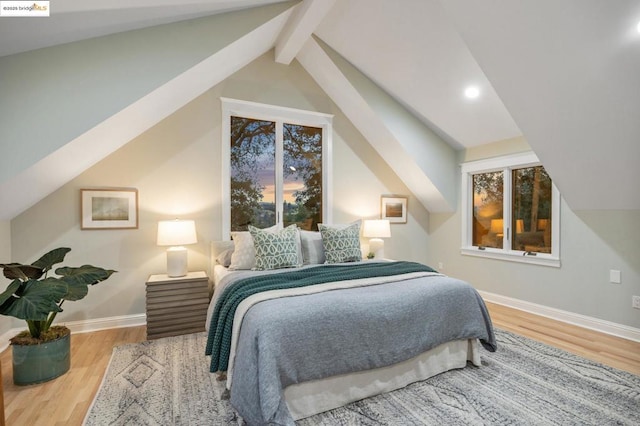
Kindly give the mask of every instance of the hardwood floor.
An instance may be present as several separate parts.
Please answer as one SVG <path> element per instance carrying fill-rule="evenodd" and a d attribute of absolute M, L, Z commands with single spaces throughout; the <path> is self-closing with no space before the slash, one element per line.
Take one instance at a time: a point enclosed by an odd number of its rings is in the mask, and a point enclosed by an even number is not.
<path fill-rule="evenodd" d="M 635 342 L 572 325 L 522 311 L 491 303 L 487 304 L 495 328 L 507 330 L 565 350 L 591 360 L 639 375 L 640 375 L 640 342 Z"/>
<path fill-rule="evenodd" d="M 4 394 L 6 424 L 18 426 L 27 425 L 80 425 L 100 385 L 114 346 L 146 340 L 146 327 L 132 327 L 72 335 L 72 353 L 71 370 L 61 377 L 43 384 L 27 386 L 15 386 L 12 381 L 11 348 L 5 350 L 0 356 Z M 495 304 L 487 303 L 495 327 L 513 332 L 560 348 L 592 360 L 640 375 L 640 343 L 614 337 Z"/>
<path fill-rule="evenodd" d="M 80 425 L 101 383 L 112 353 L 113 347 L 128 343 L 144 341 L 146 337 L 146 327 L 135 327 L 114 329 L 88 333 L 76 333 L 71 335 L 71 369 L 64 375 L 51 381 L 37 385 L 21 386 L 14 385 L 12 379 L 12 365 L 11 348 L 6 349 L 0 356 L 3 380 L 6 424 L 18 426 L 45 425 Z"/>

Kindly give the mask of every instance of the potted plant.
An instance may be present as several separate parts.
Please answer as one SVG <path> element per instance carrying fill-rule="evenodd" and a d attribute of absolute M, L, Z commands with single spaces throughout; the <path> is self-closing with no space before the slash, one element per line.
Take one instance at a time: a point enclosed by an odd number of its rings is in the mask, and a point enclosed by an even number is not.
<path fill-rule="evenodd" d="M 12 281 L 0 296 L 0 314 L 14 317 L 26 321 L 28 330 L 22 332 L 11 339 L 13 354 L 13 378 L 15 384 L 22 385 L 44 382 L 56 378 L 70 369 L 70 330 L 63 326 L 52 326 L 53 321 L 62 308 L 63 302 L 79 300 L 87 295 L 89 286 L 108 279 L 115 271 L 89 265 L 78 267 L 60 267 L 55 270 L 55 276 L 49 275 L 53 265 L 60 263 L 71 249 L 62 247 L 52 250 L 30 265 L 16 263 L 0 264 L 6 278 Z"/>

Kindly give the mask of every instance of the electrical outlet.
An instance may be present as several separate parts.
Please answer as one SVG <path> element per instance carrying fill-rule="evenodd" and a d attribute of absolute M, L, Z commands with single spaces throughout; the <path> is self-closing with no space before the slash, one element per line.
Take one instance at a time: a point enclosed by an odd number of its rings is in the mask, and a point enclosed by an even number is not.
<path fill-rule="evenodd" d="M 610 270 L 610 281 L 611 283 L 620 284 L 621 282 L 621 274 L 620 270 L 612 270 L 614 269 Z"/>
<path fill-rule="evenodd" d="M 632 307 L 638 309 L 640 309 L 640 296 L 634 296 L 636 295 L 632 296 Z"/>
<path fill-rule="evenodd" d="M 438 262 L 438 270 L 442 270 L 444 269 L 444 265 L 443 262 Z"/>

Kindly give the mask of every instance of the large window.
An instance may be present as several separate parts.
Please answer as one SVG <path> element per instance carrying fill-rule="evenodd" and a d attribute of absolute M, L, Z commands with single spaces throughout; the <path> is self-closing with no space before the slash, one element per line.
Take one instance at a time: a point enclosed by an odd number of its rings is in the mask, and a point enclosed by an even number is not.
<path fill-rule="evenodd" d="M 462 165 L 463 221 L 462 254 L 489 257 L 554 266 L 559 266 L 559 208 L 560 196 L 551 179 L 535 155 L 528 153 L 466 163 Z"/>
<path fill-rule="evenodd" d="M 223 232 L 226 237 L 229 231 L 246 230 L 249 224 L 263 229 L 276 224 L 286 226 L 296 223 L 301 229 L 315 230 L 318 223 L 330 221 L 327 215 L 329 211 L 329 155 L 331 144 L 331 116 L 324 114 L 241 101 L 223 99 L 223 186 L 228 190 L 223 192 Z"/>

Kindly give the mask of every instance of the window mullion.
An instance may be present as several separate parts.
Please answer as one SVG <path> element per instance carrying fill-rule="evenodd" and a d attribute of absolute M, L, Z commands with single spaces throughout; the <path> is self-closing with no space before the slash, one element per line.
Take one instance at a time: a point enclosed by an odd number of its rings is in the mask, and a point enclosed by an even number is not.
<path fill-rule="evenodd" d="M 463 172 L 463 180 L 467 181 L 463 183 L 461 192 L 462 200 L 462 207 L 463 209 L 462 214 L 463 218 L 462 235 L 462 247 L 473 247 L 473 240 L 472 235 L 473 227 L 472 223 L 473 213 L 473 201 L 472 197 L 473 191 L 473 182 L 472 184 L 473 177 L 472 173 L 468 172 L 467 173 Z"/>
<path fill-rule="evenodd" d="M 331 158 L 333 154 L 332 133 L 331 128 L 325 124 L 322 127 L 322 162 L 323 166 L 322 187 L 323 198 L 322 201 L 322 216 L 324 223 L 333 223 L 333 210 L 327 207 L 333 205 L 333 171 Z"/>
<path fill-rule="evenodd" d="M 284 150 L 283 133 L 284 122 L 281 120 L 276 120 L 276 136 L 275 159 L 275 200 L 276 220 L 276 224 L 282 226 L 283 222 L 283 207 L 284 203 L 283 184 L 283 162 L 284 164 L 283 154 Z"/>
<path fill-rule="evenodd" d="M 507 252 L 511 251 L 512 243 L 512 208 L 511 210 L 513 194 L 512 188 L 511 169 L 506 167 L 503 171 L 503 221 L 504 225 L 503 234 L 504 235 L 503 242 L 503 249 Z"/>
<path fill-rule="evenodd" d="M 222 128 L 222 134 L 221 145 L 222 151 L 220 167 L 221 178 L 222 186 L 221 190 L 222 206 L 222 218 L 221 235 L 223 240 L 227 240 L 230 236 L 231 209 L 230 180 L 230 133 L 231 111 L 223 105 Z"/>

